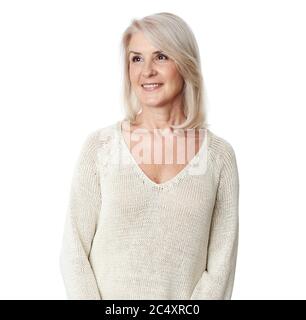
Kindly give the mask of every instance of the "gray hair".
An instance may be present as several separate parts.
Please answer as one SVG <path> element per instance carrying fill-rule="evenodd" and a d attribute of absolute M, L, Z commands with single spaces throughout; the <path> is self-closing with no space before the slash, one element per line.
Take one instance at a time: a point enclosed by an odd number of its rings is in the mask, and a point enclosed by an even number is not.
<path fill-rule="evenodd" d="M 196 39 L 191 29 L 183 19 L 171 13 L 163 12 L 147 16 L 141 19 L 133 19 L 129 27 L 124 31 L 121 42 L 121 53 L 123 56 L 124 72 L 123 77 L 123 103 L 125 114 L 125 119 L 134 122 L 137 114 L 141 111 L 141 107 L 137 98 L 132 88 L 129 76 L 129 58 L 127 49 L 131 38 L 133 34 L 140 31 L 150 40 L 152 44 L 167 54 L 175 63 L 178 71 L 184 80 L 183 95 L 183 110 L 186 120 L 179 125 L 173 125 L 172 129 L 201 128 L 209 127 L 206 121 L 206 103 L 204 103 L 204 84 L 201 69 L 201 64 L 199 51 Z"/>

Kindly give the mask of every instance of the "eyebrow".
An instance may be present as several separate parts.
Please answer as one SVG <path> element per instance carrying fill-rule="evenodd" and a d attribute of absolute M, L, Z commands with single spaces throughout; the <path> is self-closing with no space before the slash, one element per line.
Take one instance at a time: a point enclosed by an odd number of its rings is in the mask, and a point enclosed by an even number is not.
<path fill-rule="evenodd" d="M 138 52 L 130 50 L 129 53 L 129 54 L 132 53 L 137 54 L 141 54 L 141 52 Z M 163 51 L 159 51 L 161 50 L 153 52 L 153 54 L 160 53 L 164 52 Z"/>

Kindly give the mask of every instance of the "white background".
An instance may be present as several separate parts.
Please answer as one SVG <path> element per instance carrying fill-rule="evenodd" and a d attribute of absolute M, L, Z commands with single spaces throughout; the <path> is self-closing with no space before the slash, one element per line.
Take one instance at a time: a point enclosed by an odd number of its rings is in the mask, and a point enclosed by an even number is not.
<path fill-rule="evenodd" d="M 0 299 L 67 299 L 59 268 L 59 255 L 73 167 L 84 139 L 93 130 L 109 125 L 122 118 L 121 91 L 122 66 L 120 52 L 121 35 L 132 19 L 163 11 L 173 12 L 183 18 L 193 30 L 200 49 L 203 75 L 209 100 L 208 115 L 211 130 L 231 143 L 235 150 L 240 173 L 240 238 L 235 283 L 232 299 L 305 299 L 306 271 L 305 247 L 306 243 L 305 166 L 306 51 L 305 38 L 306 23 L 304 1 L 241 0 L 223 1 L 218 0 L 204 1 L 87 1 L 0 1 L 0 137 L 1 145 L 0 168 L 0 260 Z"/>

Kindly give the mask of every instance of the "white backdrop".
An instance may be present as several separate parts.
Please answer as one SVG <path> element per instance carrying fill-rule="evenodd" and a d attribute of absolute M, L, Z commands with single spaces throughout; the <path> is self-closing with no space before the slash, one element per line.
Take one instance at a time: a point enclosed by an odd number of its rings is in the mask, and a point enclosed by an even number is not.
<path fill-rule="evenodd" d="M 305 147 L 306 85 L 305 2 L 296 0 L 279 1 L 265 0 L 200 1 L 196 0 L 182 1 L 75 1 L 11 1 L 0 1 L 0 136 L 1 146 L 0 169 L 0 248 L 1 252 L 0 271 L 0 299 L 67 299 L 59 267 L 59 255 L 73 167 L 84 139 L 92 130 L 109 125 L 120 119 L 123 115 L 120 97 L 122 70 L 120 58 L 120 45 L 121 35 L 132 19 L 163 11 L 175 13 L 184 19 L 192 29 L 197 39 L 201 55 L 203 74 L 209 101 L 208 118 L 212 131 L 230 142 L 235 149 L 240 177 L 240 238 L 235 283 L 232 299 L 305 299 L 306 271 L 305 245 L 306 241 L 305 168 L 306 158 Z"/>

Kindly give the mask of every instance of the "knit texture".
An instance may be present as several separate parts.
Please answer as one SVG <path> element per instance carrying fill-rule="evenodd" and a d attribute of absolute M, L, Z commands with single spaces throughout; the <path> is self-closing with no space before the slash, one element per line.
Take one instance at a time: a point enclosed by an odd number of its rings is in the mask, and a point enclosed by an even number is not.
<path fill-rule="evenodd" d="M 239 177 L 234 149 L 229 142 L 206 129 L 204 141 L 199 151 L 186 166 L 173 178 L 163 183 L 159 184 L 148 178 L 133 158 L 123 138 L 120 120 L 110 126 L 97 129 L 89 134 L 84 141 L 78 160 L 75 164 L 60 256 L 60 265 L 68 299 L 181 299 L 201 300 L 210 299 L 231 299 L 235 273 L 238 243 Z"/>

